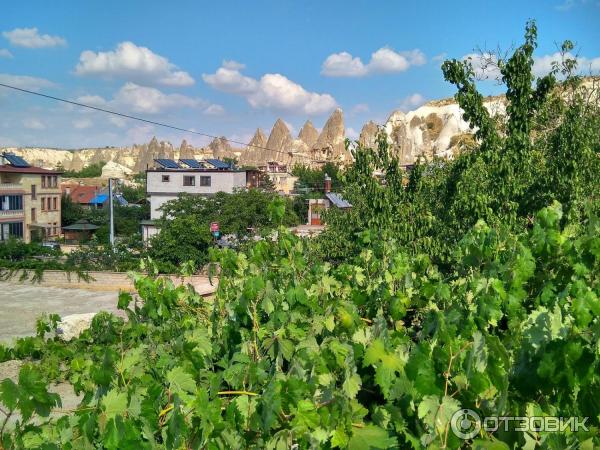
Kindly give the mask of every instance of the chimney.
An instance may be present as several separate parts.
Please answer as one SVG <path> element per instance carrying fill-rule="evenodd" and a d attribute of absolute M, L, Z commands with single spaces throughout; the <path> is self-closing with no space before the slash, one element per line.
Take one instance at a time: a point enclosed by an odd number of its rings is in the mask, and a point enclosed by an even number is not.
<path fill-rule="evenodd" d="M 324 182 L 324 187 L 325 193 L 327 193 L 331 192 L 331 179 L 327 173 L 325 173 Z"/>

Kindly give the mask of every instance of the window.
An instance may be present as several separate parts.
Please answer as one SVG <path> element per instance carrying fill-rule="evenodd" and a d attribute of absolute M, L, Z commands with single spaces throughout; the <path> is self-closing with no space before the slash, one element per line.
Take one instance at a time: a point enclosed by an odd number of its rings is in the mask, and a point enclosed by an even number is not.
<path fill-rule="evenodd" d="M 42 175 L 41 178 L 41 187 L 44 188 L 46 187 L 46 176 Z"/>
<path fill-rule="evenodd" d="M 200 186 L 211 186 L 211 177 L 209 176 L 200 176 Z"/>
<path fill-rule="evenodd" d="M 14 211 L 19 211 L 23 209 L 23 199 L 22 195 L 4 195 L 0 197 L 0 210 L 7 211 L 7 210 Z"/>
<path fill-rule="evenodd" d="M 23 222 L 14 222 L 10 223 L 0 223 L 0 241 L 7 241 L 10 237 L 23 238 Z"/>
<path fill-rule="evenodd" d="M 43 212 L 46 208 L 46 201 L 45 197 L 41 197 L 41 209 Z"/>
<path fill-rule="evenodd" d="M 36 222 L 36 208 L 31 208 L 31 220 L 32 222 Z"/>
<path fill-rule="evenodd" d="M 59 209 L 58 208 L 57 197 L 53 197 L 53 208 L 55 211 Z"/>
<path fill-rule="evenodd" d="M 193 176 L 183 176 L 183 186 L 195 186 L 195 177 Z"/>
<path fill-rule="evenodd" d="M 36 200 L 36 185 L 31 185 L 31 196 L 32 200 Z"/>
<path fill-rule="evenodd" d="M 162 182 L 170 182 L 170 176 L 168 175 L 162 175 Z"/>
<path fill-rule="evenodd" d="M 53 187 L 57 187 L 58 176 L 53 176 L 52 179 L 52 185 Z"/>

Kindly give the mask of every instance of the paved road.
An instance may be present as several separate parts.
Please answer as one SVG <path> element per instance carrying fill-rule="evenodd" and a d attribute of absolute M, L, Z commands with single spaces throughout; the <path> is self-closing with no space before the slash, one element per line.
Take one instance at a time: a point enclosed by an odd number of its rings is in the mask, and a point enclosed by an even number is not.
<path fill-rule="evenodd" d="M 10 343 L 14 338 L 35 334 L 35 321 L 43 313 L 56 313 L 62 316 L 79 313 L 97 312 L 103 310 L 113 312 L 117 311 L 117 302 L 118 292 L 100 292 L 78 289 L 63 289 L 28 285 L 14 284 L 7 282 L 0 282 L 0 342 Z"/>

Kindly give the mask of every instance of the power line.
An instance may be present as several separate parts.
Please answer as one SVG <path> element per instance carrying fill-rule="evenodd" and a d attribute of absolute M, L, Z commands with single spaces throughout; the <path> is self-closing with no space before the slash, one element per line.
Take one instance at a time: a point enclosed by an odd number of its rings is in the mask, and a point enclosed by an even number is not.
<path fill-rule="evenodd" d="M 232 143 L 248 147 L 252 147 L 286 155 L 292 157 L 291 152 L 287 152 L 257 145 L 234 140 L 221 136 L 217 136 L 206 133 L 191 130 L 155 121 L 150 120 L 135 116 L 73 101 L 29 90 L 6 84 L 0 82 L 0 86 L 33 95 L 61 102 L 85 108 L 134 120 L 183 132 L 202 136 L 214 139 L 221 139 L 226 141 Z M 324 162 L 321 160 L 303 156 L 300 158 L 313 162 Z"/>

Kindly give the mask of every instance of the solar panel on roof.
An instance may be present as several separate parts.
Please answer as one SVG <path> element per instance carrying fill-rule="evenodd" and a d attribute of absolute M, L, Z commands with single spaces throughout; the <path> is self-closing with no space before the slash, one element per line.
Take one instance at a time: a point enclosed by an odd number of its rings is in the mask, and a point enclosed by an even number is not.
<path fill-rule="evenodd" d="M 15 167 L 25 168 L 27 167 L 31 167 L 24 159 L 19 156 L 12 154 L 4 153 L 3 156 L 9 163 L 11 165 Z"/>
<path fill-rule="evenodd" d="M 200 164 L 200 162 L 194 159 L 180 159 L 180 163 L 181 162 L 191 168 L 200 168 L 204 167 Z"/>
<path fill-rule="evenodd" d="M 231 165 L 230 164 L 217 159 L 206 159 L 206 163 L 207 162 L 215 167 L 215 168 L 220 169 L 230 169 Z"/>
<path fill-rule="evenodd" d="M 174 161 L 170 159 L 154 159 L 157 163 L 165 168 L 176 169 L 180 168 L 180 166 Z"/>

